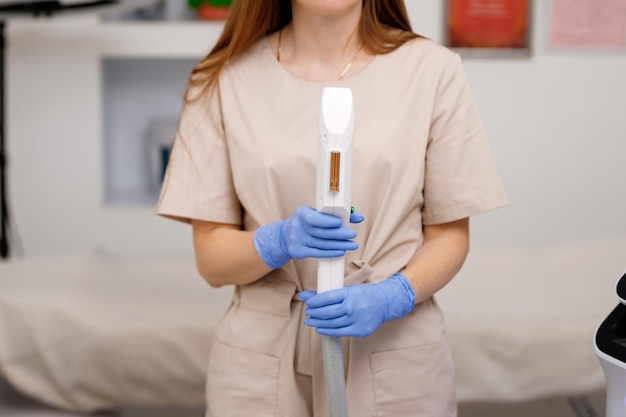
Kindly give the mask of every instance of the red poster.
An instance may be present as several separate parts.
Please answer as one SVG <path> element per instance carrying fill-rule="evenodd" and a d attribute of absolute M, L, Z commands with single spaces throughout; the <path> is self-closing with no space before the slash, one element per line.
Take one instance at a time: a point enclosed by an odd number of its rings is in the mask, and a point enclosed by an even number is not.
<path fill-rule="evenodd" d="M 447 15 L 447 37 L 449 46 L 455 48 L 491 48 L 504 49 L 527 49 L 529 45 L 530 7 L 530 0 L 448 0 Z"/>

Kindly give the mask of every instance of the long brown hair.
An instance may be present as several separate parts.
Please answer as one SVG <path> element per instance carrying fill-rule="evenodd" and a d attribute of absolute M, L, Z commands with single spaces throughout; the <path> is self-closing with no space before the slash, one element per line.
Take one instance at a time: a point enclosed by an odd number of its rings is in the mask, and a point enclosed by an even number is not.
<path fill-rule="evenodd" d="M 189 95 L 190 90 L 200 87 L 200 95 L 215 85 L 222 70 L 230 59 L 245 51 L 261 38 L 283 28 L 292 20 L 291 0 L 233 0 L 222 34 L 215 45 L 206 57 L 195 66 L 191 73 L 189 87 L 185 100 L 193 100 Z M 391 52 L 406 42 L 419 36 L 412 31 L 404 0 L 363 0 L 363 11 L 360 22 L 359 33 L 366 49 L 373 54 L 385 54 Z"/>

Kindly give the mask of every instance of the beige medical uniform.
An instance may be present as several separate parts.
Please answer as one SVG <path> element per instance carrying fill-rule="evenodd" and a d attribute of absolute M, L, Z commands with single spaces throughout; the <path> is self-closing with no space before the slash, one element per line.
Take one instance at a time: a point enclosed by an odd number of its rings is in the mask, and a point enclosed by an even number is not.
<path fill-rule="evenodd" d="M 318 119 L 323 87 L 329 86 L 351 87 L 355 105 L 353 204 L 365 217 L 364 223 L 355 225 L 359 250 L 348 252 L 345 285 L 379 281 L 402 269 L 422 243 L 422 226 L 454 221 L 505 205 L 506 200 L 458 55 L 426 39 L 413 40 L 390 54 L 375 57 L 365 69 L 337 83 L 317 83 L 297 79 L 280 67 L 264 38 L 243 55 L 232 61 L 221 75 L 216 93 L 184 107 L 157 213 L 182 220 L 196 219 L 241 225 L 246 231 L 289 217 L 300 204 L 314 206 Z M 323 417 L 328 415 L 319 335 L 302 323 L 304 306 L 296 292 L 316 289 L 316 260 L 292 261 L 250 285 L 237 286 L 232 304 L 218 327 L 211 352 L 207 384 L 207 417 Z M 342 338 L 345 359 L 347 404 L 349 416 L 444 417 L 456 416 L 454 371 L 446 340 L 442 315 L 434 299 L 428 299 L 403 319 L 386 322 L 369 338 Z"/>

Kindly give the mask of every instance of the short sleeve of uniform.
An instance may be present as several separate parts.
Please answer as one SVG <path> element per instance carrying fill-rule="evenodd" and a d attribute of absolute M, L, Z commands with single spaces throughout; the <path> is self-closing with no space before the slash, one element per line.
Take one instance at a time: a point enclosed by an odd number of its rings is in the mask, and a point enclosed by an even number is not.
<path fill-rule="evenodd" d="M 200 93 L 191 91 L 190 96 L 194 99 L 196 94 L 200 94 L 197 99 L 184 104 L 179 123 L 177 135 L 173 143 L 157 209 L 157 214 L 182 221 L 189 222 L 193 219 L 222 223 L 241 224 L 241 207 L 234 188 L 227 144 L 223 127 L 219 86 L 211 90 Z"/>
<path fill-rule="evenodd" d="M 424 191 L 423 221 L 425 225 L 445 223 L 474 215 L 506 205 L 507 201 L 488 143 L 477 108 L 471 95 L 458 53 L 454 54 L 444 68 L 437 88 L 426 156 Z"/>

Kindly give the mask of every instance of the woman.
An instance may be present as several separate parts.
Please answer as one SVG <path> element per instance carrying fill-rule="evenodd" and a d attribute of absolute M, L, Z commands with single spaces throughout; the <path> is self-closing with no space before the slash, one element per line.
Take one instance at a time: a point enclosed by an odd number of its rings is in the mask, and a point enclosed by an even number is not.
<path fill-rule="evenodd" d="M 211 352 L 207 383 L 207 416 L 326 416 L 327 409 L 319 334 L 343 336 L 347 407 L 350 416 L 456 416 L 454 369 L 446 342 L 442 316 L 433 296 L 460 270 L 469 249 L 469 217 L 507 204 L 458 55 L 411 32 L 403 0 L 235 0 L 222 36 L 210 54 L 194 68 L 157 213 L 191 223 L 198 270 L 211 286 L 236 285 L 233 302 L 217 328 Z M 352 228 L 341 225 L 338 218 L 314 212 L 317 125 L 323 87 L 336 86 L 352 88 L 355 111 L 355 139 L 352 200 L 366 220 Z M 345 289 L 315 295 L 317 258 L 337 256 L 346 253 Z M 364 219 L 357 212 L 351 220 L 356 223 Z"/>

